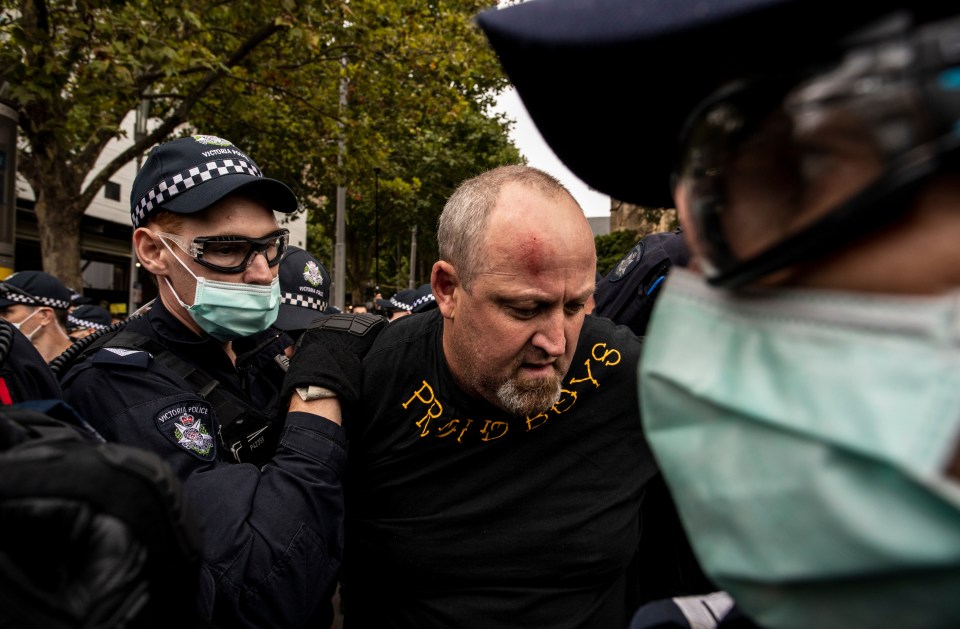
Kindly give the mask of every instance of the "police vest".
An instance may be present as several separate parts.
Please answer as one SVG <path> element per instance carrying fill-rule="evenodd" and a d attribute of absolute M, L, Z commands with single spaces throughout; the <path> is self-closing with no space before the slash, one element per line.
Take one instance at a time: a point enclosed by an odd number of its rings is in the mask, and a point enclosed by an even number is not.
<path fill-rule="evenodd" d="M 89 345 L 75 358 L 58 362 L 54 371 L 62 378 L 66 373 L 70 364 L 89 358 L 99 350 L 107 348 L 121 348 L 147 352 L 152 355 L 154 360 L 172 370 L 189 385 L 192 391 L 212 405 L 219 421 L 217 433 L 220 444 L 220 458 L 227 461 L 256 464 L 260 468 L 273 457 L 283 428 L 285 413 L 280 412 L 276 398 L 264 409 L 256 408 L 251 402 L 227 389 L 216 379 L 195 365 L 185 360 L 156 340 L 126 329 L 122 328 L 118 331 L 102 335 Z"/>

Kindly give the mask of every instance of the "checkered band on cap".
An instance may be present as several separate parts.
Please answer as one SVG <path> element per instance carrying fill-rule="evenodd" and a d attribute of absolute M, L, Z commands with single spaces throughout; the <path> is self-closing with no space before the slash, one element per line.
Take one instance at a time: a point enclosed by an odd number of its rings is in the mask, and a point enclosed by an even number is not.
<path fill-rule="evenodd" d="M 71 304 L 67 301 L 57 299 L 49 297 L 28 295 L 12 291 L 0 291 L 0 297 L 10 301 L 33 306 L 44 306 L 52 308 L 65 310 L 69 308 Z"/>
<path fill-rule="evenodd" d="M 431 292 L 423 296 L 418 297 L 410 308 L 411 310 L 416 308 L 421 305 L 431 302 L 435 301 L 435 297 Z"/>
<path fill-rule="evenodd" d="M 154 209 L 181 193 L 209 180 L 226 175 L 237 174 L 244 174 L 262 178 L 262 172 L 252 163 L 238 158 L 216 160 L 194 166 L 176 175 L 165 179 L 146 193 L 132 211 L 132 220 L 134 227 L 138 226 L 154 213 Z"/>
<path fill-rule="evenodd" d="M 395 296 L 392 296 L 389 301 L 395 308 L 406 311 L 412 311 L 415 305 L 406 304 L 397 300 Z"/>
<path fill-rule="evenodd" d="M 311 296 L 292 293 L 288 292 L 284 292 L 281 296 L 281 303 L 323 311 L 327 306 L 327 302 Z"/>
<path fill-rule="evenodd" d="M 109 325 L 102 324 L 77 318 L 70 314 L 67 317 L 69 323 L 76 327 L 89 328 L 96 330 L 108 329 Z"/>

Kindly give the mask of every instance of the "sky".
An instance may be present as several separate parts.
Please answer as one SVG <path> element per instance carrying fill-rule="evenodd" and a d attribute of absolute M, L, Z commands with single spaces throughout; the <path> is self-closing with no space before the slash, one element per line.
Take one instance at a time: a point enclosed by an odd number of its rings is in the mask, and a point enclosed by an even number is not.
<path fill-rule="evenodd" d="M 511 138 L 520 151 L 528 160 L 528 164 L 549 173 L 561 181 L 581 205 L 587 217 L 608 216 L 610 208 L 610 197 L 591 189 L 564 166 L 545 142 L 530 117 L 516 92 L 512 87 L 502 93 L 498 98 L 496 110 L 505 114 L 515 122 L 511 131 Z"/>

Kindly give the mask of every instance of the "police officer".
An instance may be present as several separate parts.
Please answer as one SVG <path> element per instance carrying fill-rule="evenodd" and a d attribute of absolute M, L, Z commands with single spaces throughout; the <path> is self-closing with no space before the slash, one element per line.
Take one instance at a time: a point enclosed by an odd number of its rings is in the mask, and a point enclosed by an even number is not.
<path fill-rule="evenodd" d="M 0 316 L 13 324 L 32 342 L 46 362 L 52 361 L 71 345 L 72 341 L 67 333 L 67 317 L 71 302 L 71 291 L 53 275 L 42 271 L 29 270 L 15 273 L 0 283 Z"/>
<path fill-rule="evenodd" d="M 412 314 L 414 305 L 417 295 L 417 289 L 403 289 L 394 294 L 388 299 L 376 299 L 376 306 L 392 321 L 408 315 Z"/>
<path fill-rule="evenodd" d="M 0 407 L 31 400 L 59 399 L 62 395 L 59 384 L 41 355 L 25 336 L 12 323 L 0 318 Z"/>
<path fill-rule="evenodd" d="M 416 290 L 416 295 L 413 301 L 412 313 L 414 314 L 428 311 L 437 307 L 437 303 L 431 287 L 430 282 L 422 285 Z"/>
<path fill-rule="evenodd" d="M 284 373 L 279 358 L 289 341 L 270 326 L 276 318 L 280 299 L 277 272 L 289 235 L 278 224 L 273 212 L 295 212 L 298 200 L 286 185 L 264 177 L 254 161 L 229 141 L 214 136 L 195 134 L 154 147 L 134 182 L 131 197 L 134 248 L 142 266 L 156 277 L 160 296 L 145 315 L 134 318 L 117 334 L 98 339 L 62 377 L 65 398 L 108 439 L 154 451 L 173 467 L 199 520 L 204 539 L 202 582 L 182 584 L 184 597 L 196 596 L 205 615 L 220 626 L 281 627 L 329 626 L 332 613 L 330 602 L 341 557 L 342 495 L 339 477 L 346 458 L 338 401 L 332 394 L 318 400 L 295 396 L 289 412 L 278 396 Z"/>
<path fill-rule="evenodd" d="M 330 301 L 331 277 L 321 262 L 309 252 L 294 246 L 288 246 L 279 268 L 280 303 L 278 316 L 274 326 L 284 331 L 296 340 L 310 325 L 315 319 L 324 315 Z"/>
<path fill-rule="evenodd" d="M 703 567 L 759 625 L 775 627 L 954 627 L 960 624 L 960 376 L 958 317 L 960 209 L 960 23 L 957 5 L 928 1 L 885 0 L 852 6 L 813 0 L 731 0 L 709 4 L 663 0 L 562 0 L 527 4 L 483 15 L 480 21 L 541 132 L 562 160 L 587 183 L 624 200 L 648 206 L 676 205 L 691 254 L 691 268 L 672 270 L 654 308 L 639 372 L 645 430 Z M 595 99 L 597 90 L 620 98 Z"/>
<path fill-rule="evenodd" d="M 102 307 L 91 304 L 84 304 L 76 307 L 67 314 L 67 328 L 70 338 L 74 340 L 79 340 L 96 332 L 109 328 L 112 324 L 112 318 L 109 312 Z"/>

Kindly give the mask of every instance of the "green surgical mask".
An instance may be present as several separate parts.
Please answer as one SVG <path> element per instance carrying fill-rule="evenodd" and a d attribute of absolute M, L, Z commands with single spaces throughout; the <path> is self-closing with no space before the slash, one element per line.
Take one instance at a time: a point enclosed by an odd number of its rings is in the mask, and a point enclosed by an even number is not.
<path fill-rule="evenodd" d="M 198 326 L 215 339 L 224 342 L 262 332 L 275 322 L 278 315 L 280 299 L 279 279 L 275 276 L 269 285 L 262 285 L 217 281 L 195 275 L 163 241 L 177 260 L 197 281 L 193 305 L 188 305 L 181 300 L 167 278 L 163 278 L 180 305 L 185 309 Z"/>
<path fill-rule="evenodd" d="M 947 471 L 957 455 L 960 421 L 960 293 L 934 298 L 883 297 L 820 291 L 768 291 L 736 294 L 709 288 L 700 277 L 684 269 L 674 269 L 655 307 L 640 368 L 640 391 L 645 429 L 695 550 L 707 574 L 731 594 L 756 623 L 768 627 L 960 627 L 960 481 Z"/>

